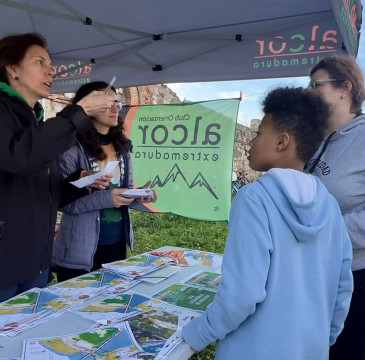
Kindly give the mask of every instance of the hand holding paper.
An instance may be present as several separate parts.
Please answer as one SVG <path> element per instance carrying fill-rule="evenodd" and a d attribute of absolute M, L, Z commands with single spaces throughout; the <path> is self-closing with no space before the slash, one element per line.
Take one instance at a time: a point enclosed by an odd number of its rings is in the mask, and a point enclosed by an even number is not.
<path fill-rule="evenodd" d="M 81 188 L 92 184 L 97 180 L 101 179 L 103 176 L 113 172 L 113 171 L 115 167 L 120 162 L 118 161 L 110 161 L 105 168 L 101 171 L 96 173 L 79 179 L 79 180 L 71 182 L 70 183 L 79 188 Z"/>
<path fill-rule="evenodd" d="M 149 196 L 147 197 L 140 197 L 136 199 L 138 202 L 143 203 L 148 203 L 153 202 L 153 203 L 157 201 L 158 195 L 156 191 L 152 188 L 148 187 L 151 185 L 152 181 L 150 179 L 146 184 L 139 188 L 139 189 L 143 190 L 144 189 L 151 192 Z"/>
<path fill-rule="evenodd" d="M 109 173 L 109 174 L 104 175 L 99 179 L 95 180 L 95 182 L 87 187 L 92 187 L 97 189 L 104 190 L 108 188 L 109 186 L 110 181 L 113 179 L 114 175 L 113 173 Z M 85 170 L 83 170 L 80 175 L 80 178 L 87 177 L 85 176 L 93 175 L 99 173 L 99 171 Z"/>
<path fill-rule="evenodd" d="M 144 188 L 142 189 L 127 189 L 126 191 L 122 192 L 119 193 L 119 196 L 127 198 L 146 198 L 151 197 L 152 199 L 154 198 L 154 194 L 151 188 Z"/>

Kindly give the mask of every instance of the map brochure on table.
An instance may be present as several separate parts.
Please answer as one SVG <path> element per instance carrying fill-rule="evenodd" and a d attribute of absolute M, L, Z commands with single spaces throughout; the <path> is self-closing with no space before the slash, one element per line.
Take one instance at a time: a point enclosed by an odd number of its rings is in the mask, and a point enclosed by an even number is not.
<path fill-rule="evenodd" d="M 203 288 L 208 290 L 217 291 L 217 290 L 223 276 L 219 273 L 210 272 L 206 271 L 199 271 L 182 280 L 180 283 L 183 284 L 195 287 Z"/>
<path fill-rule="evenodd" d="M 95 360 L 128 359 L 161 360 L 166 359 L 173 349 L 183 341 L 180 329 L 198 314 L 166 304 L 161 305 L 146 312 L 138 314 L 128 320 L 118 324 L 106 325 L 96 324 L 87 330 L 77 333 L 60 336 L 24 340 L 23 347 L 22 360 L 79 360 L 86 359 Z"/>
<path fill-rule="evenodd" d="M 223 255 L 198 250 L 180 249 L 175 249 L 158 252 L 154 251 L 150 252 L 151 255 L 171 258 L 175 263 L 175 265 L 184 266 L 195 266 L 199 265 L 208 266 L 212 268 L 216 268 L 221 267 L 223 259 Z"/>
<path fill-rule="evenodd" d="M 157 270 L 150 274 L 148 274 L 140 278 L 141 281 L 146 282 L 153 284 L 156 284 L 166 279 L 180 271 L 182 269 L 178 266 L 176 266 L 169 265 L 159 270 Z"/>
<path fill-rule="evenodd" d="M 57 316 L 66 310 L 77 304 L 81 300 L 68 296 L 60 295 L 47 290 L 48 289 L 33 288 L 4 302 L 0 303 L 0 336 L 14 336 L 44 322 L 53 317 Z"/>
<path fill-rule="evenodd" d="M 76 309 L 70 310 L 74 313 L 88 319 L 105 324 L 113 324 L 117 322 L 123 321 L 128 318 L 139 313 L 148 311 L 160 304 L 162 302 L 147 296 L 132 292 L 127 292 L 117 295 L 109 296 L 90 304 L 84 305 Z"/>
<path fill-rule="evenodd" d="M 22 360 L 67 360 L 81 360 L 86 359 L 91 360 L 124 359 L 131 359 L 135 353 L 144 352 L 133 336 L 128 323 L 124 323 L 117 327 L 105 327 L 103 328 L 93 327 L 86 331 L 57 337 L 53 337 L 34 339 L 28 339 L 23 342 L 23 347 Z"/>
<path fill-rule="evenodd" d="M 166 288 L 154 294 L 152 298 L 166 302 L 173 305 L 185 308 L 196 311 L 204 311 L 207 307 L 214 299 L 216 293 L 213 291 L 195 287 L 184 285 L 186 284 L 172 284 Z"/>
<path fill-rule="evenodd" d="M 190 321 L 193 317 L 198 316 L 197 313 L 189 311 L 166 304 L 161 304 L 150 311 L 139 314 L 127 320 L 135 338 L 144 351 L 146 355 L 149 354 L 156 356 L 156 360 L 160 359 L 165 359 L 168 355 L 183 339 L 181 332 L 182 327 Z"/>
<path fill-rule="evenodd" d="M 119 284 L 117 284 L 112 286 L 106 287 L 104 291 L 102 293 L 105 295 L 111 295 L 115 294 L 116 295 L 124 292 L 132 288 L 136 285 L 142 282 L 140 281 L 142 280 L 132 279 L 124 279 L 120 277 L 119 276 L 120 281 L 114 281 Z"/>
<path fill-rule="evenodd" d="M 103 268 L 109 271 L 117 274 L 123 276 L 134 279 L 143 277 L 143 276 L 160 269 L 172 263 L 172 259 L 171 258 L 156 256 L 154 256 L 148 253 L 144 253 L 123 260 L 112 262 L 107 264 L 103 264 Z"/>
<path fill-rule="evenodd" d="M 85 300 L 98 295 L 101 293 L 116 293 L 125 291 L 141 282 L 140 280 L 132 280 L 126 279 L 118 275 L 102 270 L 98 270 L 60 283 L 47 287 L 52 291 L 59 294 L 77 297 Z"/>

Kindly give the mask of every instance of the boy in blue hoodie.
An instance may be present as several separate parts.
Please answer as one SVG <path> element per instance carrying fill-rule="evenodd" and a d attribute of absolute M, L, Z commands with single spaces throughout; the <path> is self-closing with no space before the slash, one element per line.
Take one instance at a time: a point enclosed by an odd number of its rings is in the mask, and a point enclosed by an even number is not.
<path fill-rule="evenodd" d="M 256 136 L 250 143 L 249 159 L 251 169 L 267 173 L 255 182 L 240 189 L 232 204 L 228 235 L 222 268 L 223 277 L 214 301 L 201 316 L 192 320 L 183 330 L 184 340 L 196 351 L 202 350 L 209 344 L 217 341 L 216 359 L 245 360 L 324 360 L 328 358 L 329 347 L 333 344 L 341 331 L 348 311 L 353 287 L 351 270 L 352 254 L 351 243 L 337 202 L 318 179 L 303 172 L 304 166 L 321 143 L 329 115 L 328 107 L 318 96 L 306 90 L 295 88 L 279 88 L 269 93 L 263 103 L 264 116 Z"/>

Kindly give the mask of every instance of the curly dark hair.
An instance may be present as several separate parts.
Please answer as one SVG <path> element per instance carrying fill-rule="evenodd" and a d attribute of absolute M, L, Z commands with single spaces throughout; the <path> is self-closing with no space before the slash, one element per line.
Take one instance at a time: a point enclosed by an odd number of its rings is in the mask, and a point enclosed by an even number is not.
<path fill-rule="evenodd" d="M 85 147 L 89 154 L 93 156 L 98 160 L 104 160 L 107 156 L 100 145 L 98 133 L 94 126 L 92 129 L 82 134 L 77 134 L 77 138 Z M 131 150 L 132 147 L 131 142 L 124 134 L 124 120 L 119 114 L 118 119 L 118 125 L 109 129 L 110 140 L 118 154 L 122 155 Z M 99 91 L 107 88 L 108 84 L 102 81 L 95 81 L 84 85 L 79 88 L 74 97 L 72 103 L 75 104 L 91 92 L 95 90 Z M 114 86 L 110 89 L 116 93 Z"/>
<path fill-rule="evenodd" d="M 286 132 L 294 136 L 297 147 L 297 157 L 306 163 L 311 159 L 323 140 L 328 123 L 330 112 L 329 107 L 325 101 L 317 94 L 312 91 L 306 90 L 302 88 L 287 87 L 283 88 L 278 88 L 270 92 L 262 102 L 264 114 L 272 114 L 272 122 L 274 127 L 281 132 Z"/>

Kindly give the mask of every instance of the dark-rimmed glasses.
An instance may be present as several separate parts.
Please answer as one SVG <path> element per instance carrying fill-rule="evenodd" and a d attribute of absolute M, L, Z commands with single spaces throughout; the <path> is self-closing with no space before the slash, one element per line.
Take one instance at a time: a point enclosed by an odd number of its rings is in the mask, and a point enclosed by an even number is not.
<path fill-rule="evenodd" d="M 343 82 L 347 80 L 333 79 L 317 79 L 315 80 L 311 80 L 308 86 L 308 89 L 316 89 L 318 85 L 319 84 L 329 82 Z"/>

